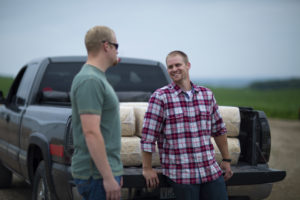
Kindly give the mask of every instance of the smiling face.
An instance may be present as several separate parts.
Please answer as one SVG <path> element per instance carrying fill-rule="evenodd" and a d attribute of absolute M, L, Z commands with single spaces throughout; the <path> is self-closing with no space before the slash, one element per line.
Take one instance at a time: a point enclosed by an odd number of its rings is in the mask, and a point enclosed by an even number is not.
<path fill-rule="evenodd" d="M 174 54 L 176 55 L 170 55 L 168 56 L 166 61 L 167 65 L 167 70 L 170 77 L 173 81 L 175 83 L 181 85 L 183 82 L 188 81 L 189 83 L 189 75 L 190 63 L 188 62 L 184 62 L 184 58 L 180 55 L 178 54 Z"/>

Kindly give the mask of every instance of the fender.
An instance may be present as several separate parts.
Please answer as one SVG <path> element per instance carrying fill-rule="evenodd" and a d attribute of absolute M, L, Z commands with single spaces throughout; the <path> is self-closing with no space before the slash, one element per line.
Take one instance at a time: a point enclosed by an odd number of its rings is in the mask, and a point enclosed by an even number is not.
<path fill-rule="evenodd" d="M 30 147 L 33 145 L 37 147 L 41 150 L 42 155 L 42 159 L 45 161 L 46 167 L 45 165 L 46 172 L 46 176 L 48 184 L 52 194 L 55 194 L 55 190 L 52 177 L 51 175 L 52 167 L 52 158 L 50 152 L 49 146 L 49 142 L 45 135 L 41 133 L 34 133 L 30 135 L 29 140 L 29 146 L 27 152 L 27 162 L 29 178 L 31 183 L 32 183 L 34 175 L 34 173 L 32 163 L 30 163 L 31 159 L 30 157 L 31 153 L 28 151 L 30 151 Z"/>

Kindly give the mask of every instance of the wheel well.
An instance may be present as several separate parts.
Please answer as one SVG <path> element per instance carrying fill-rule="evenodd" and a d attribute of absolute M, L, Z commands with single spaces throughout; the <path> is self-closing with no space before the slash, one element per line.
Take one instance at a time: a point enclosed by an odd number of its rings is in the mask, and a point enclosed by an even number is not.
<path fill-rule="evenodd" d="M 42 151 L 37 145 L 30 145 L 28 153 L 28 168 L 29 178 L 31 183 L 33 182 L 33 178 L 36 170 L 39 164 L 42 160 L 44 160 L 43 156 Z"/>

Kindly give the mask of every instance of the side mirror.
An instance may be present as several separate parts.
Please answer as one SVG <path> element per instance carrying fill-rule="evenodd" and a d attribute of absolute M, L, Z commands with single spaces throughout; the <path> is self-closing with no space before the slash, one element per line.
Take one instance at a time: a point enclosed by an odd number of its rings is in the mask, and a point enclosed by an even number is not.
<path fill-rule="evenodd" d="M 2 91 L 0 91 L 0 104 L 4 104 L 5 103 L 5 99 Z"/>

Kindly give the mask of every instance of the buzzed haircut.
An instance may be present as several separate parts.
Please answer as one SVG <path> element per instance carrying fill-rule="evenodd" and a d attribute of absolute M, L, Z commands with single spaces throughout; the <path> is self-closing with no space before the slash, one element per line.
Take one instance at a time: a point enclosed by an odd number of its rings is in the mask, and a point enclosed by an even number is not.
<path fill-rule="evenodd" d="M 167 55 L 166 59 L 166 63 L 168 58 L 168 57 L 178 55 L 182 57 L 185 64 L 187 64 L 189 61 L 188 56 L 182 51 L 176 50 L 171 52 Z"/>
<path fill-rule="evenodd" d="M 88 53 L 94 53 L 99 51 L 103 41 L 106 41 L 111 42 L 113 39 L 113 34 L 114 34 L 113 30 L 108 27 L 104 26 L 96 26 L 90 29 L 89 29 L 85 36 L 85 45 Z"/>

